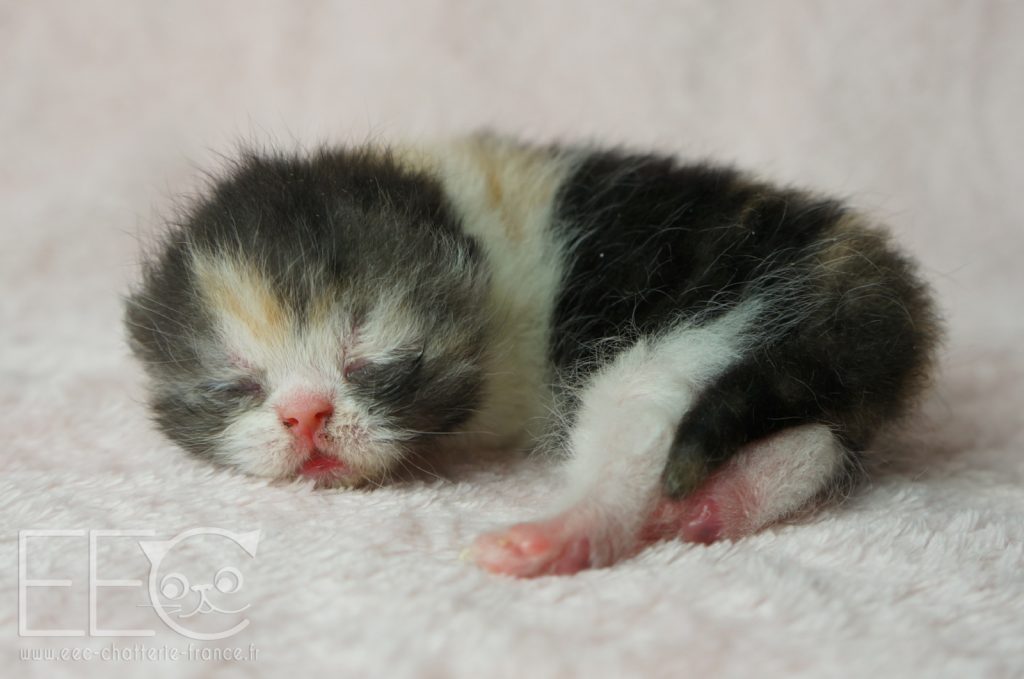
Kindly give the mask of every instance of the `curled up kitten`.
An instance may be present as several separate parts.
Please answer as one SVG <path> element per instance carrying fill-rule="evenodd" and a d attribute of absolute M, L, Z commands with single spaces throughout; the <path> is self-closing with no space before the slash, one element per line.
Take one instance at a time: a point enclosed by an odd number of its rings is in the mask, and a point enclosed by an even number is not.
<path fill-rule="evenodd" d="M 481 535 L 471 550 L 476 563 L 492 571 L 528 577 L 608 565 L 654 540 L 677 536 L 696 543 L 739 538 L 795 512 L 848 482 L 877 431 L 903 414 L 926 379 L 939 331 L 933 304 L 912 263 L 869 220 L 833 199 L 764 183 L 731 168 L 589 147 L 527 145 L 497 136 L 478 135 L 418 148 L 361 147 L 299 154 L 244 154 L 166 236 L 127 302 L 126 321 L 133 351 L 147 369 L 152 413 L 160 429 L 189 452 L 249 474 L 282 479 L 304 474 L 327 486 L 384 481 L 403 459 L 442 446 L 471 455 L 482 446 L 524 450 L 554 439 L 565 454 L 566 485 L 546 518 Z"/>

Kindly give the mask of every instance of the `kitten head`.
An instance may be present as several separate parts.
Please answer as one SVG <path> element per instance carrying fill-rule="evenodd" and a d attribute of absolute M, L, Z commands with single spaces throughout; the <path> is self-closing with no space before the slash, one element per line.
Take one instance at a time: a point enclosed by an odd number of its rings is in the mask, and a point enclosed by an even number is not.
<path fill-rule="evenodd" d="M 406 453 L 467 421 L 481 399 L 485 274 L 478 250 L 453 220 L 439 187 L 426 177 L 401 169 L 385 152 L 320 153 L 308 158 L 247 156 L 172 231 L 145 270 L 143 281 L 127 300 L 126 322 L 131 346 L 150 377 L 150 406 L 159 428 L 189 451 L 255 475 L 282 478 L 304 473 L 321 481 L 351 484 L 385 475 Z"/>

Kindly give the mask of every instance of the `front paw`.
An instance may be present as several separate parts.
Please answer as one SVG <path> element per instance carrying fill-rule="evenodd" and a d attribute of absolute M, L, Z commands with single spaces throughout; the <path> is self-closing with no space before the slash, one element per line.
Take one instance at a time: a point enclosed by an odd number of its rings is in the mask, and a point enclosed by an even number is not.
<path fill-rule="evenodd" d="M 522 577 L 534 577 L 544 575 L 561 575 L 572 574 L 591 566 L 590 541 L 586 533 L 574 529 L 561 517 L 545 521 L 520 524 L 481 535 L 470 549 L 470 556 L 478 566 L 493 573 Z"/>

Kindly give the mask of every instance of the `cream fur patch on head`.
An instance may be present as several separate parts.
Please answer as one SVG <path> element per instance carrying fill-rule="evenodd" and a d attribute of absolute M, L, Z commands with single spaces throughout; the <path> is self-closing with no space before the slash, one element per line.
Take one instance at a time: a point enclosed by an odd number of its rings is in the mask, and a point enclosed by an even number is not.
<path fill-rule="evenodd" d="M 256 266 L 239 258 L 194 253 L 192 262 L 197 289 L 212 312 L 232 350 L 240 351 L 248 355 L 283 348 L 293 333 L 294 319 L 266 278 Z"/>

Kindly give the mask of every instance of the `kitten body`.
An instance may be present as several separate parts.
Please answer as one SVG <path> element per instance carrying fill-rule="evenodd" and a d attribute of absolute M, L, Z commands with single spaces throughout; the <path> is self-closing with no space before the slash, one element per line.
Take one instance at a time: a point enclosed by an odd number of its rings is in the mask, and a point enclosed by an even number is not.
<path fill-rule="evenodd" d="M 472 549 L 476 562 L 493 571 L 529 576 L 610 564 L 654 539 L 675 535 L 701 542 L 740 537 L 792 513 L 847 481 L 878 430 L 902 415 L 925 380 L 938 333 L 936 315 L 911 262 L 863 217 L 833 199 L 765 184 L 733 169 L 590 147 L 532 146 L 486 134 L 430 146 L 325 150 L 308 156 L 248 155 L 183 218 L 148 265 L 143 282 L 127 301 L 131 345 L 148 370 L 155 419 L 164 432 L 188 450 L 248 473 L 280 478 L 304 473 L 328 485 L 385 479 L 407 456 L 437 448 L 554 448 L 566 454 L 566 487 L 547 517 L 481 536 Z"/>

